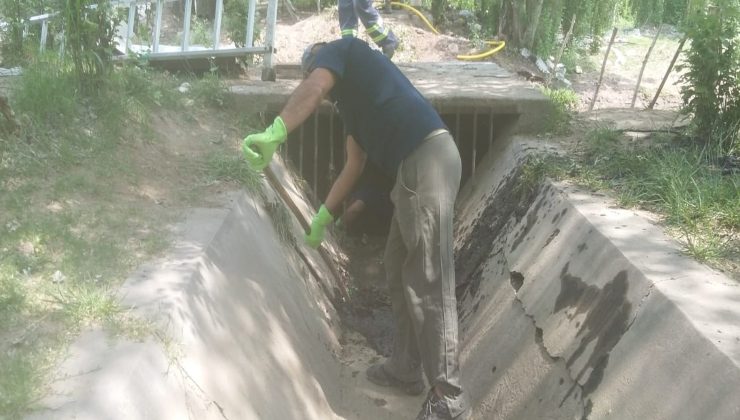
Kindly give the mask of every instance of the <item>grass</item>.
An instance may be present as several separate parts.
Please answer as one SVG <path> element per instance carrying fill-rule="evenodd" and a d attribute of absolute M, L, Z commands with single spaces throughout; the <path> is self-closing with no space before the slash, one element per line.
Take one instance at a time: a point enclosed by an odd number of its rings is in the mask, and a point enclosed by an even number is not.
<path fill-rule="evenodd" d="M 24 74 L 12 87 L 9 100 L 23 128 L 17 135 L 2 134 L 0 144 L 0 337 L 0 418 L 20 418 L 42 395 L 48 372 L 62 356 L 67 345 L 84 327 L 101 326 L 115 333 L 139 339 L 153 334 L 154 327 L 134 317 L 118 303 L 115 292 L 136 265 L 162 252 L 168 246 L 168 232 L 164 227 L 177 213 L 145 200 L 130 191 L 144 181 L 140 164 L 132 154 L 141 145 L 157 146 L 158 139 L 153 128 L 152 116 L 162 108 L 188 111 L 223 105 L 226 97 L 222 82 L 213 73 L 204 79 L 182 78 L 154 71 L 139 63 L 128 64 L 116 69 L 94 95 L 80 95 L 66 65 L 54 56 L 39 58 L 24 69 Z M 183 166 L 191 178 L 235 180 L 257 191 L 261 185 L 259 175 L 250 170 L 238 154 L 224 152 L 207 163 L 197 162 Z M 200 197 L 205 183 L 191 184 L 189 197 Z M 193 88 L 183 94 L 176 88 L 187 80 Z"/>
<path fill-rule="evenodd" d="M 11 352 L 0 359 L 0 403 L 0 413 L 5 418 L 21 418 L 24 413 L 24 408 L 32 404 L 33 400 L 38 398 L 38 388 L 41 381 L 40 372 L 34 356 L 20 352 Z"/>
<path fill-rule="evenodd" d="M 683 244 L 685 252 L 698 260 L 723 268 L 730 267 L 740 253 L 740 174 L 725 174 L 717 165 L 720 156 L 707 148 L 683 139 L 660 135 L 643 142 L 630 142 L 621 133 L 603 128 L 594 130 L 588 134 L 577 158 L 568 162 L 569 168 L 559 174 L 565 173 L 576 183 L 594 190 L 612 190 L 621 206 L 644 208 L 662 215 L 666 226 Z"/>
<path fill-rule="evenodd" d="M 245 165 L 243 158 L 239 155 L 220 153 L 215 153 L 208 158 L 207 163 L 207 172 L 211 180 L 230 181 L 237 182 L 249 191 L 259 196 L 264 200 L 265 195 L 262 181 L 263 177 L 262 173 L 254 169 L 249 165 Z"/>
<path fill-rule="evenodd" d="M 542 88 L 542 92 L 549 98 L 553 106 L 552 112 L 549 115 L 546 129 L 551 132 L 557 134 L 564 134 L 568 132 L 572 115 L 578 103 L 578 96 L 573 90 L 567 89 L 560 89 Z"/>

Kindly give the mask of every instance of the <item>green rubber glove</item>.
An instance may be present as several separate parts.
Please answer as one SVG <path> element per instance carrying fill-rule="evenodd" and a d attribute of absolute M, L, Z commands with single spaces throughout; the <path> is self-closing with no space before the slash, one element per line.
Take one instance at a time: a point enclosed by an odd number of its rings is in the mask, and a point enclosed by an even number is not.
<path fill-rule="evenodd" d="M 282 119 L 279 115 L 274 121 L 273 124 L 266 128 L 264 132 L 249 135 L 244 140 L 242 146 L 242 150 L 246 160 L 254 169 L 261 170 L 268 166 L 276 150 L 287 138 L 287 129 Z"/>
<path fill-rule="evenodd" d="M 325 235 L 325 230 L 327 226 L 333 222 L 334 218 L 325 206 L 323 204 L 312 220 L 310 234 L 305 235 L 304 239 L 307 244 L 308 245 L 313 248 L 318 248 L 323 240 Z"/>

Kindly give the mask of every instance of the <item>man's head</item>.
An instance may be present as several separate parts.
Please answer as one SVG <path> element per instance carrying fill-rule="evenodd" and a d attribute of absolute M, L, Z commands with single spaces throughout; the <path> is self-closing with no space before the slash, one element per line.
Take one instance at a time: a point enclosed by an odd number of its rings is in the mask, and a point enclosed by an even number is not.
<path fill-rule="evenodd" d="M 307 77 L 314 68 L 313 66 L 316 57 L 316 53 L 327 43 L 325 42 L 317 42 L 309 45 L 304 51 L 301 61 L 301 67 L 303 74 L 303 78 Z"/>

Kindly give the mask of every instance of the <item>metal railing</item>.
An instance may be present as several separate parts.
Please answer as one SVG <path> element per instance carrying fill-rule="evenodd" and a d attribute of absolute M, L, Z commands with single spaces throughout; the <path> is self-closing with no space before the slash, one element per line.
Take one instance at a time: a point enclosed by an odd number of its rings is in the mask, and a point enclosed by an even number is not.
<path fill-rule="evenodd" d="M 276 21 L 277 22 L 278 0 L 266 0 L 266 14 L 264 36 L 260 45 L 255 45 L 255 26 L 258 0 L 248 0 L 245 25 L 246 33 L 243 48 L 232 45 L 222 45 L 221 40 L 222 23 L 224 10 L 223 0 L 215 0 L 214 19 L 212 29 L 212 48 L 190 44 L 193 0 L 120 0 L 111 2 L 113 6 L 128 9 L 125 33 L 118 33 L 118 48 L 127 54 L 131 52 L 145 54 L 150 61 L 203 58 L 234 57 L 253 55 L 263 55 L 262 80 L 275 80 L 275 74 L 273 57 Z M 164 4 L 182 1 L 184 6 L 181 31 L 182 39 L 179 45 L 166 45 L 161 42 Z M 140 6 L 155 6 L 154 30 L 151 41 L 145 45 L 137 45 L 133 44 L 137 12 Z M 30 17 L 25 24 L 24 34 L 28 33 L 31 25 L 41 25 L 40 51 L 45 51 L 50 28 L 49 23 L 60 14 L 58 12 Z M 62 54 L 64 49 L 64 37 L 62 29 L 59 49 Z"/>

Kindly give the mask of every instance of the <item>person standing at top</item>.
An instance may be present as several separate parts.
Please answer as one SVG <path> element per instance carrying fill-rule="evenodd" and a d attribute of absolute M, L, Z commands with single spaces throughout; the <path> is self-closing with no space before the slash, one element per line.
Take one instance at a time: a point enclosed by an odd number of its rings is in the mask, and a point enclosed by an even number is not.
<path fill-rule="evenodd" d="M 342 38 L 352 38 L 357 36 L 358 18 L 362 22 L 373 42 L 377 44 L 388 58 L 392 58 L 399 44 L 398 40 L 393 32 L 389 28 L 384 27 L 382 18 L 374 7 L 371 0 L 338 0 L 338 11 L 341 34 Z"/>
<path fill-rule="evenodd" d="M 384 258 L 395 329 L 391 356 L 383 362 L 370 366 L 366 372 L 368 380 L 381 386 L 394 387 L 408 394 L 421 394 L 424 389 L 424 374 L 431 387 L 416 420 L 462 420 L 468 418 L 470 410 L 460 380 L 458 325 L 453 257 L 453 212 L 461 178 L 461 159 L 453 138 L 438 113 L 397 67 L 385 56 L 358 38 L 344 38 L 330 42 L 311 45 L 304 52 L 302 63 L 304 79 L 291 95 L 281 112 L 264 132 L 246 136 L 242 146 L 245 159 L 257 170 L 265 169 L 281 142 L 318 108 L 325 97 L 335 101 L 347 133 L 346 144 L 347 160 L 311 224 L 310 232 L 305 239 L 310 246 L 318 247 L 323 239 L 325 230 L 339 215 L 344 201 L 361 175 L 368 159 L 395 181 L 390 194 L 394 207 Z"/>

